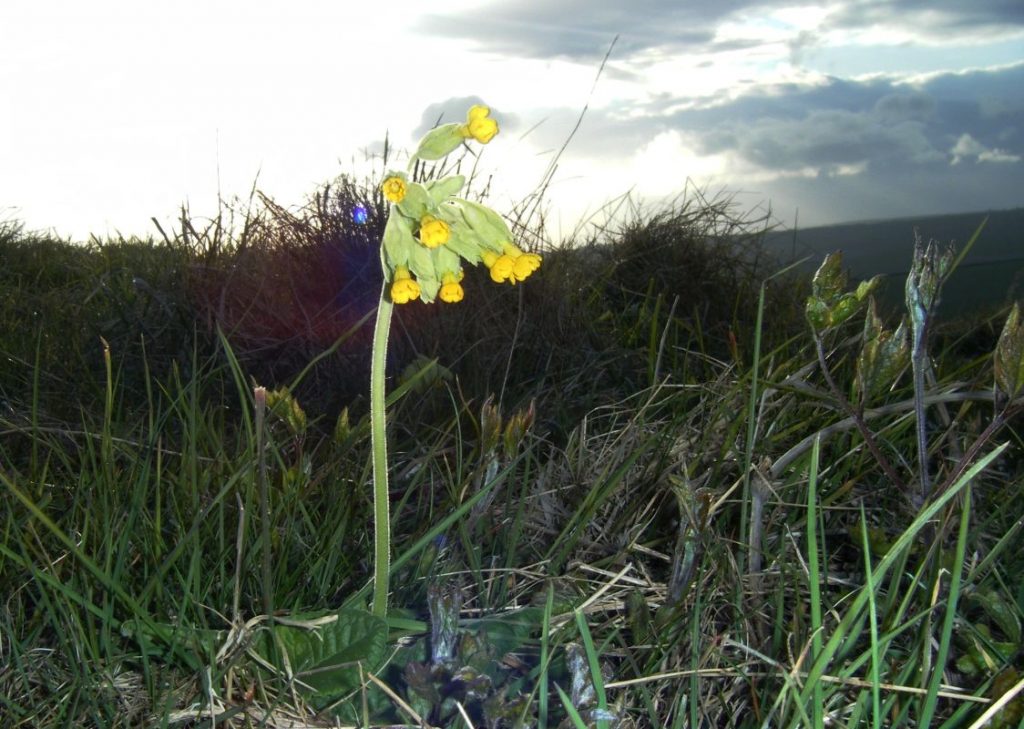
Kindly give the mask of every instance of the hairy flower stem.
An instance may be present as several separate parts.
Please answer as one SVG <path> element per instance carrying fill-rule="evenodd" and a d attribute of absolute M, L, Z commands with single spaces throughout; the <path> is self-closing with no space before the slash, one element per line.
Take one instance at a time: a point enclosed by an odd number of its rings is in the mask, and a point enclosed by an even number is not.
<path fill-rule="evenodd" d="M 385 280 L 382 288 L 377 314 L 372 350 L 370 396 L 371 435 L 374 494 L 374 582 L 372 606 L 372 614 L 381 617 L 386 617 L 389 586 L 390 552 L 390 520 L 385 409 L 385 380 L 386 358 L 391 319 L 394 305 L 387 296 L 388 284 Z"/>
<path fill-rule="evenodd" d="M 839 389 L 831 375 L 826 359 L 822 339 L 815 330 L 813 334 L 817 354 L 822 373 L 831 392 L 838 402 L 855 424 L 869 450 L 892 484 L 905 491 L 905 485 L 899 477 L 890 463 L 881 452 L 873 435 L 866 425 L 862 412 L 856 410 Z"/>
<path fill-rule="evenodd" d="M 924 504 L 930 494 L 931 487 L 928 466 L 927 424 L 925 417 L 925 373 L 926 357 L 923 343 L 915 330 L 914 344 L 911 361 L 913 374 L 915 412 L 915 423 L 918 457 L 920 490 L 918 507 Z"/>

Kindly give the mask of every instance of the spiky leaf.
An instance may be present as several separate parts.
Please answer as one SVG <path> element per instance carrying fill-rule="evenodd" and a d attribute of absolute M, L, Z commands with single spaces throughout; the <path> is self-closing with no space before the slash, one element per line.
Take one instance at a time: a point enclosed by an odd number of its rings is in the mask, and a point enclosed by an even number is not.
<path fill-rule="evenodd" d="M 1005 323 L 994 353 L 994 372 L 996 387 L 1012 400 L 1017 397 L 1024 385 L 1024 325 L 1021 321 L 1019 305 L 1015 303 Z"/>
<path fill-rule="evenodd" d="M 815 274 L 812 281 L 812 296 L 830 305 L 834 304 L 844 291 L 847 284 L 847 274 L 842 268 L 842 251 L 837 251 L 827 255 L 823 262 Z"/>
<path fill-rule="evenodd" d="M 877 314 L 874 297 L 869 297 L 868 310 L 866 314 L 862 348 L 857 360 L 855 383 L 863 403 L 891 388 L 899 374 L 907 365 L 910 353 L 905 324 L 902 322 L 895 331 L 886 330 Z"/>

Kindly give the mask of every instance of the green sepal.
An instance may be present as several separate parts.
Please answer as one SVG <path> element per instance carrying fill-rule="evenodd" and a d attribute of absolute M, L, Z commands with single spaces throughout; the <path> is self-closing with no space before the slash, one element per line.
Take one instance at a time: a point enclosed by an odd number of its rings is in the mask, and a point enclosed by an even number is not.
<path fill-rule="evenodd" d="M 480 263 L 480 245 L 476 231 L 469 227 L 458 205 L 459 200 L 455 199 L 439 205 L 434 214 L 449 225 L 450 237 L 443 247 L 449 249 L 466 260 L 471 266 Z"/>
<path fill-rule="evenodd" d="M 513 238 L 507 225 L 501 216 L 486 206 L 463 199 L 456 199 L 451 202 L 458 207 L 467 224 L 479 238 L 480 244 L 501 254 L 503 243 L 511 243 Z"/>
<path fill-rule="evenodd" d="M 382 264 L 389 282 L 396 266 L 407 266 L 411 250 L 417 245 L 413 236 L 409 220 L 397 212 L 392 204 L 392 210 L 385 228 L 381 249 Z"/>
<path fill-rule="evenodd" d="M 455 273 L 459 271 L 461 267 L 459 254 L 449 248 L 449 244 L 437 247 L 431 252 L 434 259 L 434 268 L 436 277 L 443 278 L 444 273 Z"/>
<path fill-rule="evenodd" d="M 442 283 L 438 278 L 429 277 L 418 278 L 421 294 L 420 299 L 426 303 L 433 303 L 436 298 Z"/>
<path fill-rule="evenodd" d="M 479 243 L 472 231 L 468 231 L 463 227 L 452 227 L 450 236 L 448 241 L 444 247 L 450 250 L 462 258 L 470 265 L 476 265 L 480 263 L 481 259 L 481 252 Z"/>
<path fill-rule="evenodd" d="M 396 205 L 402 214 L 415 221 L 419 221 L 424 215 L 432 211 L 436 206 L 432 197 L 427 188 L 418 183 L 408 183 L 406 194 L 402 201 Z"/>
<path fill-rule="evenodd" d="M 409 175 L 405 171 L 397 170 L 388 170 L 381 180 L 381 189 L 383 186 L 383 182 L 391 178 L 399 178 L 408 185 L 409 183 Z"/>
<path fill-rule="evenodd" d="M 418 243 L 414 243 L 409 252 L 408 265 L 411 271 L 419 283 L 422 289 L 424 279 L 435 279 L 439 278 L 434 265 L 434 258 L 431 254 L 431 250 Z"/>
<path fill-rule="evenodd" d="M 462 124 L 452 123 L 439 126 L 428 132 L 421 140 L 414 157 L 429 161 L 442 159 L 460 146 L 465 138 L 461 132 Z"/>
<path fill-rule="evenodd" d="M 435 205 L 439 205 L 448 198 L 458 193 L 462 188 L 465 182 L 465 177 L 461 175 L 454 175 L 448 177 L 426 182 L 425 185 L 428 192 L 433 200 Z"/>

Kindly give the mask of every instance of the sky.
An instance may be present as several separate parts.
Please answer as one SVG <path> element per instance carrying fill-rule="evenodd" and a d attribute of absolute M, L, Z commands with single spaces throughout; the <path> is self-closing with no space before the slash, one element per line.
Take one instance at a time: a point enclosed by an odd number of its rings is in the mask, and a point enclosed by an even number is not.
<path fill-rule="evenodd" d="M 782 224 L 802 227 L 846 221 L 1010 208 L 1024 205 L 1024 3 L 1020 0 L 835 0 L 810 4 L 780 0 L 446 0 L 390 0 L 356 9 L 332 0 L 177 0 L 3 0 L 0 17 L 0 218 L 77 240 L 114 235 L 157 235 L 152 218 L 173 229 L 183 203 L 196 218 L 215 215 L 219 200 L 247 199 L 256 188 L 286 206 L 298 206 L 321 185 L 342 174 L 378 175 L 385 134 L 401 169 L 420 135 L 438 121 L 461 121 L 471 103 L 489 104 L 502 129 L 477 160 L 480 174 L 492 177 L 490 205 L 508 211 L 536 189 L 557 160 L 543 203 L 551 236 L 567 237 L 584 221 L 596 221 L 625 196 L 653 210 L 687 191 L 731 198 L 742 211 L 769 211 Z"/>

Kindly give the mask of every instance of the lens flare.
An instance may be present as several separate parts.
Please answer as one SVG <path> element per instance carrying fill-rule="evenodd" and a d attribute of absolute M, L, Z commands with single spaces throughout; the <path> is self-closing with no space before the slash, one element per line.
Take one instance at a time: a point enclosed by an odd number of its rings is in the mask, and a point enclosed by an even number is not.
<path fill-rule="evenodd" d="M 361 225 L 366 223 L 368 219 L 368 211 L 366 207 L 361 205 L 355 205 L 352 212 L 353 221 L 357 224 Z"/>

